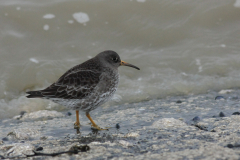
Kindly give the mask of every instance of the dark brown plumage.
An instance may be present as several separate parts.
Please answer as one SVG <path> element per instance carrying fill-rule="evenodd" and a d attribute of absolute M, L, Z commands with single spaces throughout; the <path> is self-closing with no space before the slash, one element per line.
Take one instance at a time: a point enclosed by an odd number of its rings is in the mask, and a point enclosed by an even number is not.
<path fill-rule="evenodd" d="M 111 98 L 117 89 L 119 78 L 118 67 L 122 65 L 129 66 L 135 68 L 139 70 L 139 68 L 135 66 L 122 61 L 117 53 L 113 51 L 105 51 L 98 54 L 98 55 L 91 59 L 70 69 L 64 74 L 54 83 L 45 89 L 37 91 L 33 91 L 25 92 L 29 94 L 27 97 L 30 98 L 40 98 L 49 99 L 57 103 L 65 106 L 76 111 L 77 120 L 75 124 L 78 127 L 80 127 L 80 123 L 78 117 L 78 110 L 86 111 L 86 115 L 92 123 L 92 126 L 98 129 L 101 129 L 94 122 L 90 117 L 89 112 L 104 103 Z"/>

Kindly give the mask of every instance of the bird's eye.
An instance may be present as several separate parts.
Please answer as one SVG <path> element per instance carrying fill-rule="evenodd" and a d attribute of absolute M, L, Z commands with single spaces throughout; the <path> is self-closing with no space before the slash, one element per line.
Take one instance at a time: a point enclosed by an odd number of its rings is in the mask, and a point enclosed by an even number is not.
<path fill-rule="evenodd" d="M 111 59 L 115 62 L 118 62 L 118 58 L 116 57 L 115 57 Z"/>

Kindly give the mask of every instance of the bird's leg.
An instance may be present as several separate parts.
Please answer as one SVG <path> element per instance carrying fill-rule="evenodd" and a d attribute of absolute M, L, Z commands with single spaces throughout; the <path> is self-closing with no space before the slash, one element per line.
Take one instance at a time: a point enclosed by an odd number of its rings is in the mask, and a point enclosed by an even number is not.
<path fill-rule="evenodd" d="M 93 120 L 90 116 L 90 114 L 86 112 L 86 115 L 91 122 L 92 123 L 92 127 L 98 130 L 109 130 L 107 128 L 105 129 L 99 127 Z"/>
<path fill-rule="evenodd" d="M 76 122 L 74 123 L 74 127 L 75 129 L 79 129 L 80 127 L 79 114 L 79 110 L 76 110 Z"/>

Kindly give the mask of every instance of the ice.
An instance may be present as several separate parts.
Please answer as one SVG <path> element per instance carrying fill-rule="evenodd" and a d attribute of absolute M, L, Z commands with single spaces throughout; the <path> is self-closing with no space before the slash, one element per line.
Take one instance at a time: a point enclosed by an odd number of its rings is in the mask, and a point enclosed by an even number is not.
<path fill-rule="evenodd" d="M 75 13 L 74 12 L 73 17 L 77 22 L 82 24 L 86 24 L 86 22 L 88 22 L 90 20 L 88 15 L 87 14 L 82 12 L 77 12 L 79 13 Z"/>
<path fill-rule="evenodd" d="M 55 18 L 55 15 L 53 14 L 46 14 L 42 17 L 45 19 L 51 19 Z"/>

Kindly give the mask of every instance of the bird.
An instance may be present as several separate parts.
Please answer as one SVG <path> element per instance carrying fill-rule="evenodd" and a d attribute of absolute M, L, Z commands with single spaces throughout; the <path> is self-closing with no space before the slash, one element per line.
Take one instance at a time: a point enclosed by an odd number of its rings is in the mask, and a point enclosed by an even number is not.
<path fill-rule="evenodd" d="M 90 112 L 103 104 L 112 98 L 118 87 L 119 81 L 119 77 L 118 66 L 126 66 L 141 70 L 136 66 L 121 60 L 119 55 L 114 51 L 108 50 L 101 52 L 94 57 L 80 64 L 73 67 L 67 71 L 55 82 L 48 87 L 42 90 L 32 91 L 25 92 L 29 95 L 25 96 L 28 98 L 38 98 L 47 99 L 64 106 L 72 110 L 76 110 L 76 121 L 74 124 L 74 128 L 79 129 L 80 127 L 79 115 L 79 111 L 85 112 L 86 116 L 91 122 L 91 127 L 98 130 L 106 130 L 98 126 L 93 120 L 90 115 Z"/>

